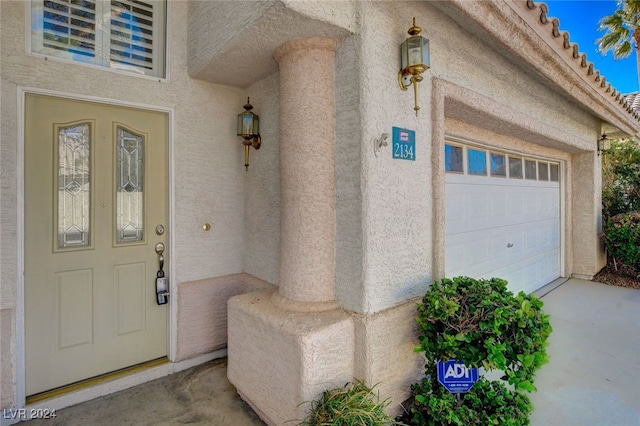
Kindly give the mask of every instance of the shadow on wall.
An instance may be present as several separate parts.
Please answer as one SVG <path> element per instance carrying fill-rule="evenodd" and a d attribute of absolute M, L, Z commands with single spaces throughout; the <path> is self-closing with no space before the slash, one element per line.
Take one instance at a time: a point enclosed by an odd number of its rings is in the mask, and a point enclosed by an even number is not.
<path fill-rule="evenodd" d="M 227 347 L 227 303 L 230 298 L 237 295 L 274 287 L 267 282 L 246 273 L 242 273 L 183 283 L 177 286 L 178 295 L 177 346 L 176 362 L 202 354 L 208 353 Z"/>

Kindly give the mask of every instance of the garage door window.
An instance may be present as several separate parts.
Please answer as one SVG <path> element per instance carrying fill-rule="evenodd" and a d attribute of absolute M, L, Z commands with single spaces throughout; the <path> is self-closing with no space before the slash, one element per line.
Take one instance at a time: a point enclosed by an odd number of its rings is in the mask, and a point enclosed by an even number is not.
<path fill-rule="evenodd" d="M 490 172 L 491 176 L 502 177 L 506 177 L 505 155 L 501 154 L 491 153 L 490 156 L 490 168 L 491 166 Z"/>
<path fill-rule="evenodd" d="M 509 178 L 522 179 L 523 177 L 523 173 L 522 158 L 518 157 L 509 156 Z"/>
<path fill-rule="evenodd" d="M 487 175 L 486 153 L 487 152 L 468 148 L 467 150 L 468 162 L 468 173 L 471 175 Z"/>
<path fill-rule="evenodd" d="M 531 180 L 535 180 L 537 179 L 536 166 L 536 161 L 532 160 L 525 160 L 525 178 Z"/>
<path fill-rule="evenodd" d="M 459 146 L 450 145 L 446 144 L 445 147 L 445 172 L 454 172 L 463 173 L 463 147 Z"/>
<path fill-rule="evenodd" d="M 549 179 L 548 172 L 548 168 L 549 164 L 544 162 L 539 162 L 538 165 L 538 180 L 543 181 L 548 181 Z"/>
<path fill-rule="evenodd" d="M 545 182 L 559 182 L 559 164 L 495 151 L 488 152 L 484 150 L 462 145 L 447 144 L 445 146 L 444 166 L 447 173 L 515 179 L 523 179 Z"/>
<path fill-rule="evenodd" d="M 550 180 L 553 182 L 558 182 L 559 180 L 559 165 L 557 164 L 550 164 Z"/>

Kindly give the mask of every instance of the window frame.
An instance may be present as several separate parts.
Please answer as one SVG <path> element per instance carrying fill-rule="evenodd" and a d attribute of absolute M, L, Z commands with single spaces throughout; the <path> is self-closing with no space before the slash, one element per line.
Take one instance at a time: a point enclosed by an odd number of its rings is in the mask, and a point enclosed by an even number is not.
<path fill-rule="evenodd" d="M 479 177 L 486 177 L 504 179 L 506 176 L 493 174 L 491 171 L 491 155 L 505 156 L 505 166 L 507 174 L 506 178 L 512 180 L 548 183 L 561 183 L 561 175 L 563 171 L 564 160 L 553 158 L 538 156 L 534 154 L 528 154 L 468 141 L 453 137 L 445 137 L 444 152 L 447 146 L 462 148 L 463 156 L 463 172 L 446 170 L 446 153 L 444 153 L 443 170 L 446 175 L 461 175 Z M 481 152 L 485 155 L 485 162 L 486 174 L 469 173 L 469 150 Z M 513 159 L 520 164 L 521 176 L 514 176 L 511 169 Z M 532 163 L 535 167 L 535 172 L 534 177 L 527 177 L 527 173 L 526 169 L 527 163 Z M 546 167 L 547 179 L 541 179 L 539 175 L 539 164 L 544 164 Z M 554 178 L 552 176 L 552 169 L 554 174 L 559 175 Z"/>
<path fill-rule="evenodd" d="M 466 149 L 464 145 L 453 144 L 451 143 L 445 142 L 444 166 L 445 173 L 451 173 L 463 175 L 466 174 Z M 453 148 L 460 148 L 462 156 L 461 161 L 462 170 L 447 170 L 446 155 L 446 149 L 447 145 Z"/>
<path fill-rule="evenodd" d="M 481 148 L 470 147 L 466 147 L 465 152 L 466 150 L 466 174 L 474 176 L 489 176 L 489 170 L 488 161 L 489 151 L 485 149 Z M 472 167 L 471 161 L 474 160 L 475 154 L 473 157 L 470 153 L 470 151 L 476 152 L 484 156 L 484 168 L 482 173 L 475 172 L 475 167 Z M 480 161 L 478 164 L 482 164 Z"/>
<path fill-rule="evenodd" d="M 503 152 L 493 151 L 489 151 L 488 159 L 489 165 L 489 176 L 496 178 L 502 178 L 506 179 L 508 175 L 508 159 L 507 154 Z M 493 156 L 502 157 L 503 163 L 502 168 L 503 166 L 504 174 L 498 174 L 494 172 L 493 163 Z"/>
<path fill-rule="evenodd" d="M 142 0 L 161 7 L 153 9 L 158 18 L 153 18 L 153 56 L 154 62 L 153 71 L 127 65 L 119 66 L 110 60 L 110 55 L 99 60 L 96 54 L 96 60 L 87 62 L 75 59 L 65 52 L 42 46 L 43 32 L 42 28 L 32 30 L 32 26 L 39 20 L 43 12 L 43 0 L 29 0 L 25 2 L 26 13 L 25 40 L 26 44 L 25 49 L 27 55 L 64 63 L 111 72 L 122 75 L 133 76 L 139 78 L 165 82 L 169 81 L 169 42 L 168 38 L 170 19 L 169 0 Z M 96 15 L 110 6 L 111 0 L 96 0 Z M 96 51 L 100 48 L 96 37 Z M 102 39 L 110 40 L 108 36 Z M 111 46 L 109 41 L 106 46 Z M 53 53 L 63 53 L 58 55 Z"/>
<path fill-rule="evenodd" d="M 513 179 L 524 180 L 524 159 L 525 157 L 518 155 L 508 154 L 508 177 L 509 179 Z M 514 176 L 511 166 L 512 166 L 511 161 L 513 160 L 519 162 L 520 166 L 520 176 Z"/>

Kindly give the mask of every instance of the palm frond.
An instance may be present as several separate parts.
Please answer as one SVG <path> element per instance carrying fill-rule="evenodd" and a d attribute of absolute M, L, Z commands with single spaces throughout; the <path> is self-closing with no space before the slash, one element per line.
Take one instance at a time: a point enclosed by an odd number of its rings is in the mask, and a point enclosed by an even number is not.
<path fill-rule="evenodd" d="M 624 17 L 620 10 L 617 10 L 613 15 L 607 16 L 600 19 L 599 24 L 598 30 L 601 31 L 605 30 L 612 31 L 616 31 L 624 27 L 625 21 Z"/>
<path fill-rule="evenodd" d="M 623 59 L 629 57 L 632 51 L 633 51 L 633 46 L 628 40 L 616 47 L 613 52 L 614 54 L 614 58 L 619 59 Z"/>
<path fill-rule="evenodd" d="M 604 35 L 604 36 L 597 40 L 598 48 L 601 53 L 607 53 L 608 51 L 616 49 L 617 45 L 624 43 L 625 39 L 620 32 L 611 32 L 613 33 L 608 33 Z"/>
<path fill-rule="evenodd" d="M 633 50 L 635 42 L 635 49 L 640 48 L 635 41 L 634 34 L 640 32 L 640 0 L 617 0 L 617 9 L 612 15 L 603 17 L 598 24 L 598 31 L 607 31 L 602 37 L 596 40 L 598 47 L 598 51 L 603 55 L 612 50 L 615 59 L 620 59 L 628 57 Z"/>

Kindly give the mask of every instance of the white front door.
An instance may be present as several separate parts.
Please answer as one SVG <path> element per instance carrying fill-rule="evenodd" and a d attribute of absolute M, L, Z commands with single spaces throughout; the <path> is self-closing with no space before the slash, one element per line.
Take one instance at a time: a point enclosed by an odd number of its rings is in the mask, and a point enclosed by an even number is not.
<path fill-rule="evenodd" d="M 25 305 L 26 395 L 31 395 L 165 356 L 167 337 L 167 305 L 157 306 L 155 292 L 155 278 L 160 264 L 154 248 L 157 243 L 167 244 L 167 232 L 155 232 L 158 225 L 167 227 L 167 115 L 162 113 L 37 95 L 26 95 L 25 113 Z"/>
<path fill-rule="evenodd" d="M 447 144 L 445 156 L 449 159 L 461 155 L 454 167 L 446 172 L 446 240 L 445 269 L 447 278 L 462 275 L 478 278 L 503 278 L 509 282 L 509 289 L 516 292 L 521 290 L 530 293 L 559 277 L 561 273 L 560 262 L 560 163 L 468 146 Z"/>

